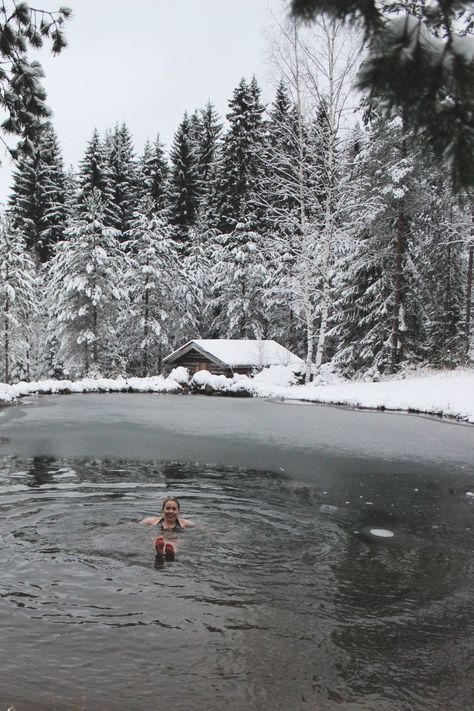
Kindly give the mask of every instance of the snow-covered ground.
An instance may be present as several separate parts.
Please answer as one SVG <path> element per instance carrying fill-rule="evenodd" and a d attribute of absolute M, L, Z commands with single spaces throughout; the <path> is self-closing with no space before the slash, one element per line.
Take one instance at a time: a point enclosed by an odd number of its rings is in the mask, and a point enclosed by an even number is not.
<path fill-rule="evenodd" d="M 25 395 L 67 392 L 156 392 L 175 393 L 184 392 L 189 385 L 193 390 L 210 392 L 215 391 L 235 396 L 248 394 L 257 397 L 307 401 L 356 407 L 419 412 L 447 416 L 474 423 L 474 369 L 459 369 L 452 371 L 420 371 L 374 382 L 351 381 L 346 380 L 323 368 L 322 374 L 312 384 L 298 385 L 290 367 L 276 366 L 264 370 L 252 378 L 241 375 L 230 378 L 213 375 L 206 371 L 199 371 L 190 381 L 186 369 L 177 368 L 166 378 L 159 376 L 147 378 L 107 379 L 84 379 L 76 382 L 50 380 L 12 385 L 0 384 L 0 398 L 5 404 Z"/>

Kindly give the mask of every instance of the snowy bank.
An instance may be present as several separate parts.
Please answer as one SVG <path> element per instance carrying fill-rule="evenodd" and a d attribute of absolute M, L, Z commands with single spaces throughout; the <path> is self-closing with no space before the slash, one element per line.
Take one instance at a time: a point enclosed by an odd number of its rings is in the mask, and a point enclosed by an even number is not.
<path fill-rule="evenodd" d="M 79 381 L 59 380 L 48 380 L 33 382 L 20 382 L 14 385 L 0 384 L 0 404 L 12 402 L 21 397 L 36 394 L 54 394 L 77 393 L 106 392 L 135 392 L 174 393 L 183 391 L 183 386 L 171 375 L 167 378 L 159 376 L 144 378 L 120 378 L 116 379 L 96 378 L 85 378 Z"/>
<path fill-rule="evenodd" d="M 327 370 L 312 383 L 307 385 L 299 385 L 291 367 L 276 366 L 265 369 L 253 377 L 239 375 L 229 378 L 222 375 L 213 375 L 207 371 L 199 371 L 190 380 L 186 370 L 181 367 L 173 370 L 167 378 L 160 376 L 146 378 L 86 379 L 74 382 L 66 380 L 50 380 L 12 385 L 0 384 L 0 403 L 7 404 L 22 396 L 37 394 L 105 392 L 183 393 L 187 391 L 213 393 L 231 396 L 248 396 L 349 406 L 359 408 L 414 412 L 451 417 L 474 424 L 474 369 L 459 369 L 452 371 L 422 371 L 376 382 L 347 381 Z"/>
<path fill-rule="evenodd" d="M 256 397 L 261 397 L 286 400 L 296 400 L 371 409 L 414 412 L 451 417 L 468 422 L 474 423 L 474 369 L 459 369 L 452 371 L 423 371 L 377 382 L 359 382 L 346 380 L 328 370 L 322 370 L 322 374 L 312 384 L 298 386 L 296 377 L 290 367 L 276 366 L 264 370 L 252 378 L 240 375 L 230 378 L 210 374 L 206 371 L 201 371 L 195 374 L 191 382 L 191 387 L 206 392 L 213 391 L 231 395 L 247 393 Z"/>
<path fill-rule="evenodd" d="M 341 381 L 333 384 L 313 384 L 290 387 L 282 387 L 266 385 L 255 382 L 255 394 L 261 396 L 301 400 L 321 403 L 342 405 L 360 408 L 400 411 L 405 411 L 451 417 L 469 422 L 474 423 L 474 369 L 458 369 L 454 371 L 431 372 L 408 375 L 403 378 L 370 382 Z"/>

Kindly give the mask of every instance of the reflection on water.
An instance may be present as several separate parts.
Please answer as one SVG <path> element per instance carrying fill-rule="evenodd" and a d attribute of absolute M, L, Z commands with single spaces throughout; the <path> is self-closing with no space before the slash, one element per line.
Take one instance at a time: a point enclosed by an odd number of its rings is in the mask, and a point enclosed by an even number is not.
<path fill-rule="evenodd" d="M 196 708 L 265 711 L 272 709 L 316 709 L 454 711 L 473 707 L 471 676 L 474 633 L 472 598 L 474 575 L 472 531 L 473 499 L 460 489 L 447 498 L 444 485 L 432 481 L 409 491 L 400 486 L 382 494 L 361 476 L 350 484 L 364 493 L 347 501 L 339 492 L 293 481 L 280 474 L 168 462 L 147 463 L 93 460 L 76 461 L 13 457 L 0 459 L 0 607 L 2 638 L 0 709 L 104 709 L 145 711 L 171 703 L 174 711 Z M 183 534 L 177 561 L 154 568 L 153 532 L 132 522 L 158 510 L 160 500 L 169 493 L 181 497 L 184 514 L 201 525 Z M 377 529 L 393 533 L 393 537 L 373 535 Z"/>

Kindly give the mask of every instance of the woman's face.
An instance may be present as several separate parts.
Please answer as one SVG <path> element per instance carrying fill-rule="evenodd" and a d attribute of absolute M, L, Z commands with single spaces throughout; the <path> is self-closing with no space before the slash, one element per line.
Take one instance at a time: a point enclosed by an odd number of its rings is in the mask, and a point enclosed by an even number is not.
<path fill-rule="evenodd" d="M 177 503 L 173 500 L 169 500 L 165 502 L 163 508 L 163 512 L 165 519 L 169 520 L 173 520 L 177 518 L 179 511 L 179 507 Z"/>

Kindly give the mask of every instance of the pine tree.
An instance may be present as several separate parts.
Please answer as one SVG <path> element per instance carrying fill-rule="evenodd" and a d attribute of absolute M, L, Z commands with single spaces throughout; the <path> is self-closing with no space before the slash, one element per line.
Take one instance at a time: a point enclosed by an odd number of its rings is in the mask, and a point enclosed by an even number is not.
<path fill-rule="evenodd" d="M 33 251 L 41 262 L 47 261 L 52 256 L 54 245 L 62 238 L 66 214 L 65 207 L 65 179 L 62 156 L 53 127 L 48 123 L 41 130 L 38 141 L 30 155 L 22 156 L 19 160 L 15 171 L 12 192 L 9 199 L 9 213 L 14 227 L 20 230 L 26 238 L 27 247 Z"/>
<path fill-rule="evenodd" d="M 43 126 L 44 119 L 51 114 L 45 103 L 46 93 L 40 81 L 43 76 L 41 65 L 36 61 L 30 61 L 28 55 L 28 47 L 37 49 L 43 46 L 44 37 L 51 39 L 53 53 L 59 53 L 66 45 L 63 30 L 63 24 L 70 16 L 71 10 L 62 6 L 58 12 L 50 12 L 35 8 L 30 8 L 27 2 L 3 2 L 0 6 L 0 54 L 2 70 L 0 74 L 0 91 L 2 99 L 2 109 L 7 113 L 7 117 L 3 122 L 1 128 L 2 133 L 21 137 L 16 149 L 9 149 L 12 156 L 17 157 L 19 152 L 30 154 L 33 150 Z M 2 141 L 8 149 L 5 139 L 1 138 Z"/>
<path fill-rule="evenodd" d="M 265 320 L 264 287 L 266 276 L 266 267 L 261 247 L 261 236 L 250 228 L 250 224 L 238 223 L 232 233 L 219 235 L 216 239 L 217 247 L 212 274 L 213 288 L 213 296 L 211 307 L 214 313 L 213 327 L 221 337 L 234 338 L 266 338 L 268 334 L 268 325 Z"/>
<path fill-rule="evenodd" d="M 409 286 L 409 297 L 413 301 L 408 310 L 417 316 L 413 328 L 414 351 L 424 362 L 440 367 L 454 367 L 463 361 L 465 349 L 463 316 L 465 283 L 465 247 L 470 227 L 469 211 L 463 208 L 454 198 L 448 174 L 425 155 L 420 166 L 420 192 L 423 197 L 411 219 L 408 250 L 412 280 Z"/>
<path fill-rule="evenodd" d="M 116 126 L 106 142 L 107 156 L 112 192 L 112 198 L 114 206 L 115 220 L 113 226 L 120 231 L 122 235 L 121 239 L 126 239 L 126 235 L 131 226 L 137 206 L 138 181 L 136 159 L 135 161 L 132 137 L 126 124 Z"/>
<path fill-rule="evenodd" d="M 48 284 L 49 326 L 50 338 L 59 340 L 59 348 L 56 356 L 57 362 L 64 365 L 66 372 L 75 377 L 91 375 L 112 375 L 123 371 L 119 355 L 120 347 L 117 325 L 127 304 L 127 292 L 124 286 L 124 276 L 128 267 L 128 262 L 118 241 L 119 231 L 106 226 L 100 193 L 93 191 L 65 232 L 65 240 L 57 244 L 56 254 L 50 263 Z"/>
<path fill-rule="evenodd" d="M 215 233 L 207 228 L 199 220 L 197 226 L 190 231 L 190 244 L 189 253 L 180 260 L 180 278 L 176 281 L 175 298 L 175 317 L 173 325 L 173 342 L 175 346 L 194 338 L 211 338 L 220 333 L 213 331 L 212 297 L 213 293 L 213 276 L 220 249 L 215 244 Z"/>
<path fill-rule="evenodd" d="M 189 230 L 195 223 L 197 215 L 199 194 L 197 164 L 197 159 L 191 126 L 191 120 L 186 113 L 176 132 L 170 154 L 171 165 L 169 193 L 170 217 L 171 224 L 175 226 L 176 238 L 181 245 L 185 254 L 189 248 Z"/>
<path fill-rule="evenodd" d="M 270 325 L 272 337 L 288 346 L 290 350 L 304 352 L 304 340 L 301 321 L 298 316 L 300 310 L 294 302 L 294 280 L 301 229 L 301 189 L 299 167 L 299 138 L 297 113 L 285 83 L 282 79 L 276 92 L 267 123 L 267 136 L 262 157 L 263 170 L 260 192 L 257 198 L 261 206 L 265 232 L 264 248 L 267 261 L 268 276 L 265 285 L 267 312 L 265 316 Z"/>
<path fill-rule="evenodd" d="M 215 194 L 218 164 L 221 141 L 222 125 L 212 104 L 209 101 L 205 108 L 200 111 L 194 119 L 192 130 L 192 136 L 196 158 L 197 188 L 199 199 L 198 207 L 201 223 L 208 225 L 212 217 L 212 207 Z"/>
<path fill-rule="evenodd" d="M 117 222 L 118 218 L 115 206 L 111 174 L 105 143 L 100 139 L 99 132 L 95 128 L 88 144 L 83 158 L 80 163 L 78 177 L 79 186 L 78 197 L 78 211 L 88 214 L 92 195 L 99 196 L 103 213 L 104 224 L 109 227 L 114 226 Z"/>
<path fill-rule="evenodd" d="M 262 175 L 262 166 L 259 155 L 264 143 L 263 105 L 260 100 L 260 90 L 254 77 L 249 85 L 243 78 L 235 90 L 229 105 L 230 110 L 227 116 L 229 128 L 223 140 L 221 160 L 218 173 L 215 210 L 217 217 L 217 227 L 222 232 L 230 232 L 239 224 L 252 220 L 254 230 L 260 228 L 259 213 L 253 196 L 259 192 Z"/>
<path fill-rule="evenodd" d="M 0 286 L 1 338 L 2 346 L 0 357 L 2 368 L 3 381 L 7 383 L 20 379 L 29 379 L 31 360 L 31 329 L 36 310 L 36 291 L 34 262 L 26 250 L 24 241 L 19 231 L 14 229 L 8 219 L 2 216 L 0 223 Z"/>
<path fill-rule="evenodd" d="M 122 333 L 127 352 L 124 355 L 129 365 L 128 371 L 144 376 L 160 373 L 164 348 L 169 348 L 173 330 L 174 293 L 178 271 L 178 259 L 176 245 L 171 236 L 171 229 L 160 215 L 156 213 L 154 203 L 149 199 L 140 204 L 128 234 L 129 240 L 124 245 L 131 256 L 130 264 L 127 274 L 127 282 L 131 299 L 130 312 L 125 314 Z"/>
<path fill-rule="evenodd" d="M 139 160 L 138 171 L 138 194 L 140 201 L 151 198 L 155 212 L 162 212 L 167 205 L 167 201 L 169 170 L 169 166 L 165 157 L 164 148 L 158 135 L 153 145 L 147 140 L 143 154 Z"/>
<path fill-rule="evenodd" d="M 410 131 L 401 117 L 388 122 L 373 103 L 368 110 L 369 135 L 356 158 L 351 187 L 346 196 L 346 216 L 350 237 L 338 265 L 332 335 L 339 342 L 334 359 L 347 373 L 375 369 L 381 372 L 393 372 L 404 364 L 418 362 L 423 359 L 423 335 L 426 306 L 426 275 L 420 267 L 420 244 L 427 238 L 419 236 L 425 231 L 415 227 L 420 215 L 431 210 L 426 178 L 427 168 L 421 161 Z"/>

